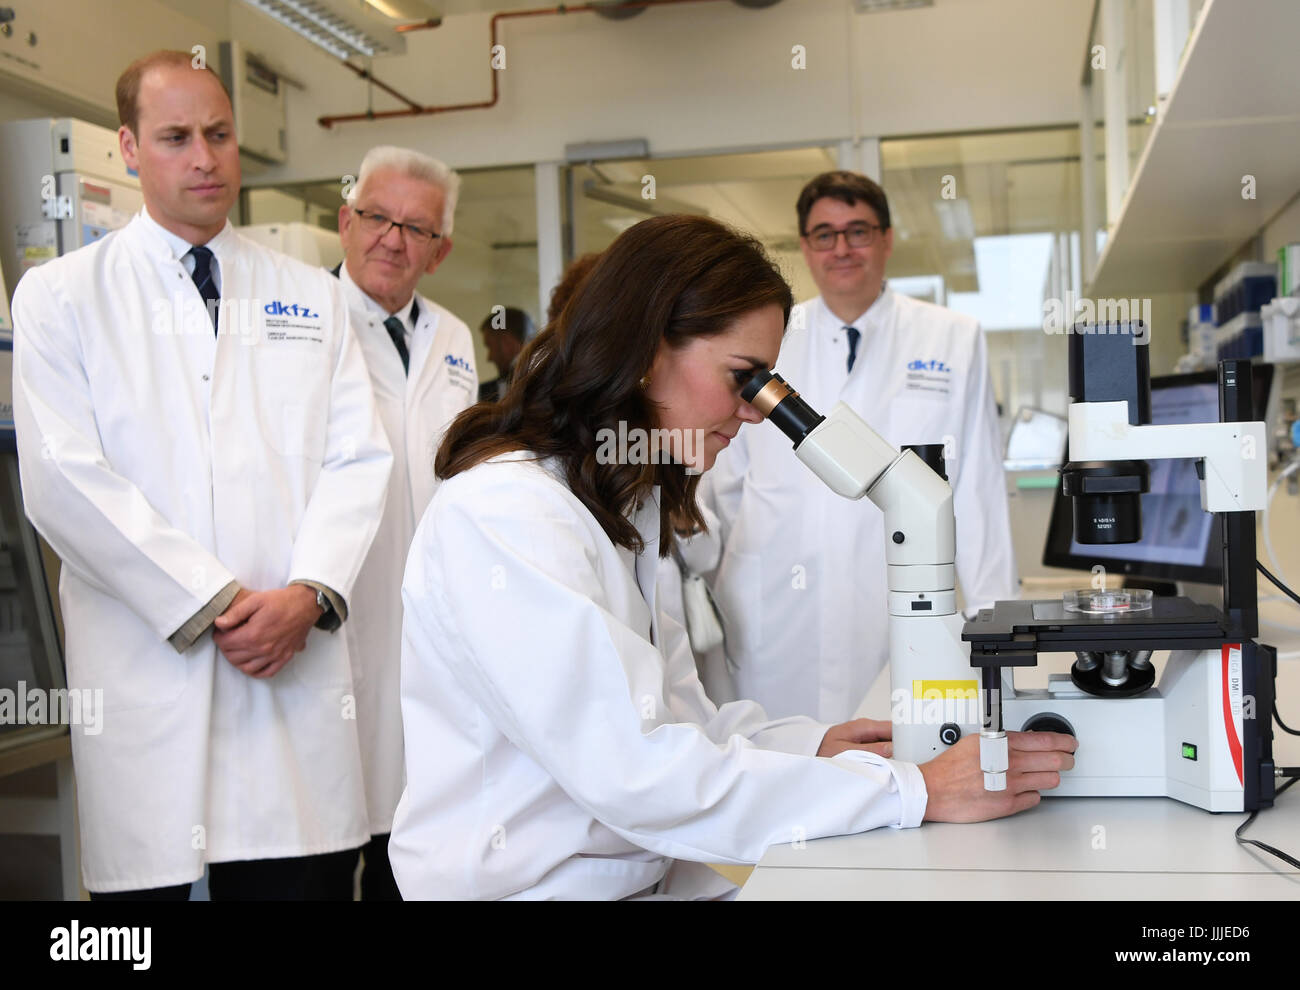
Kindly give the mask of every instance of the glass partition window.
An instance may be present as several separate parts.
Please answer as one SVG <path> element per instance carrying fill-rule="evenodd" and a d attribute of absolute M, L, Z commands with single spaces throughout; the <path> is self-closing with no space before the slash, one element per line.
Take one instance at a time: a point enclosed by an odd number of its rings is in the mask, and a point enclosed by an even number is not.
<path fill-rule="evenodd" d="M 1066 412 L 1065 336 L 1044 333 L 1045 304 L 1052 298 L 1067 306 L 1069 292 L 1077 299 L 1081 288 L 1080 257 L 1082 178 L 1077 126 L 1035 130 L 882 140 L 883 185 L 889 198 L 895 237 L 887 274 L 891 288 L 976 317 L 986 332 L 990 372 L 1004 425 L 1023 407 Z M 1099 133 L 1094 151 L 1103 146 Z"/>
<path fill-rule="evenodd" d="M 986 330 L 1041 329 L 1044 297 L 1058 287 L 1050 284 L 1054 265 L 1073 287 L 1081 209 L 1078 129 L 1067 127 L 1047 130 L 903 139 L 882 141 L 883 185 L 890 201 L 895 245 L 887 270 L 891 286 L 908 293 L 916 283 L 927 287 L 917 294 L 978 318 Z"/>
<path fill-rule="evenodd" d="M 834 147 L 820 146 L 748 153 L 671 158 L 593 162 L 569 167 L 565 176 L 567 215 L 566 260 L 607 247 L 620 232 L 651 215 L 682 212 L 711 216 L 751 234 L 764 244 L 793 288 L 796 300 L 811 298 L 817 291 L 803 264 L 800 252 L 795 204 L 803 185 L 816 174 L 837 168 L 837 151 Z"/>
<path fill-rule="evenodd" d="M 1080 289 L 1081 176 L 1078 126 L 1038 130 L 882 140 L 883 185 L 890 201 L 896 240 L 886 274 L 893 289 L 974 315 L 989 332 L 990 366 L 996 394 L 1006 421 L 1023 405 L 1065 412 L 1064 338 L 1043 334 L 1044 299 Z M 657 213 L 688 212 L 714 216 L 758 237 L 781 266 L 798 299 L 809 299 L 818 292 L 802 260 L 794 205 L 802 186 L 816 174 L 839 167 L 836 147 L 818 146 L 743 154 L 597 162 L 574 165 L 565 171 L 567 258 L 602 249 L 630 225 Z M 1104 146 L 1099 134 L 1094 151 Z"/>
<path fill-rule="evenodd" d="M 538 328 L 543 314 L 538 311 L 538 264 L 536 186 L 533 166 L 461 172 L 462 183 L 453 238 L 454 248 L 434 276 L 423 278 L 419 290 L 448 308 L 469 325 L 475 339 L 476 361 L 480 380 L 496 379 L 499 370 L 489 362 L 478 327 L 497 305 L 518 308 L 528 313 Z"/>

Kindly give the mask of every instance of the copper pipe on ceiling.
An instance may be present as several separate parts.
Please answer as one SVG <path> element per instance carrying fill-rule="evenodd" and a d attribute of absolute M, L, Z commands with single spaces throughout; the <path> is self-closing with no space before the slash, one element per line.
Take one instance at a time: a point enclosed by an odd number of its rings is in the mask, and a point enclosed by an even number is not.
<path fill-rule="evenodd" d="M 327 129 L 338 123 L 421 116 L 454 111 L 491 108 L 499 102 L 497 70 L 492 68 L 492 98 L 487 101 L 452 105 L 424 106 L 405 96 L 375 77 L 368 70 L 360 68 L 344 60 L 342 65 L 407 105 L 409 109 L 321 116 L 318 120 L 319 125 Z M 490 23 L 490 50 L 498 44 L 498 22 L 505 19 L 596 11 L 600 5 L 586 3 L 575 5 L 560 5 L 553 7 L 495 13 Z M 717 2 L 717 0 L 631 0 L 618 6 L 630 8 L 655 7 L 698 2 Z M 428 22 L 407 27 L 407 31 L 436 25 Z"/>
<path fill-rule="evenodd" d="M 419 110 L 421 105 L 411 100 L 375 77 L 366 69 L 354 65 L 344 60 L 343 65 L 363 79 L 367 80 L 386 93 L 405 103 L 414 110 Z"/>

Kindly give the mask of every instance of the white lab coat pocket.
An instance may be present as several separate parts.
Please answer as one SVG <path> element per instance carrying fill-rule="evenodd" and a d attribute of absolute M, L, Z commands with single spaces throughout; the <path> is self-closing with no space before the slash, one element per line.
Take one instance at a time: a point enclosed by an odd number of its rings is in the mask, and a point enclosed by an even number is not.
<path fill-rule="evenodd" d="M 256 363 L 259 424 L 268 445 L 277 453 L 285 457 L 306 459 L 318 462 L 324 459 L 329 411 L 329 368 L 324 355 L 295 351 L 287 354 L 262 355 Z"/>

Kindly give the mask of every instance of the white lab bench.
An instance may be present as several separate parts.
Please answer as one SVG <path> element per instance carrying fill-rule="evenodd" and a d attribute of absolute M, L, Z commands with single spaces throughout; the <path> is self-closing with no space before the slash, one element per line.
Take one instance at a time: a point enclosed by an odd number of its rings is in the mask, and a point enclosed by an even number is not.
<path fill-rule="evenodd" d="M 743 887 L 738 900 L 984 900 L 1017 899 L 1194 900 L 1271 899 L 1300 900 L 1300 872 L 1258 849 L 1235 842 L 1234 831 L 1247 817 L 1240 813 L 1213 814 L 1168 798 L 1045 798 L 1037 807 L 1008 819 L 965 825 L 927 823 L 917 829 L 883 829 L 769 848 Z M 1300 728 L 1300 634 L 1262 623 L 1259 640 L 1279 648 L 1277 691 L 1281 714 L 1292 728 Z M 1295 856 L 1300 853 L 1300 783 L 1258 815 L 1245 834 Z M 1067 670 L 1073 655 L 1057 654 L 1042 656 L 1039 667 L 1016 672 L 1020 687 L 1045 686 L 1047 673 Z M 1275 764 L 1300 767 L 1300 737 L 1287 735 L 1274 725 Z M 888 717 L 888 670 L 880 676 L 858 714 Z M 1283 609 L 1270 602 L 1263 615 L 1300 627 L 1300 608 Z M 1152 657 L 1159 673 L 1167 653 Z"/>

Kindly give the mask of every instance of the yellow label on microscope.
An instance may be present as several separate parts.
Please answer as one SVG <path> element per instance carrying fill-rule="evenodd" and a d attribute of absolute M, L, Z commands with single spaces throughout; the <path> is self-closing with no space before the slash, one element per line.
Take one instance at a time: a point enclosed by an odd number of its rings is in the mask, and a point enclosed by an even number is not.
<path fill-rule="evenodd" d="M 912 680 L 913 698 L 925 700 L 978 700 L 978 682 L 974 680 L 918 680 Z"/>

